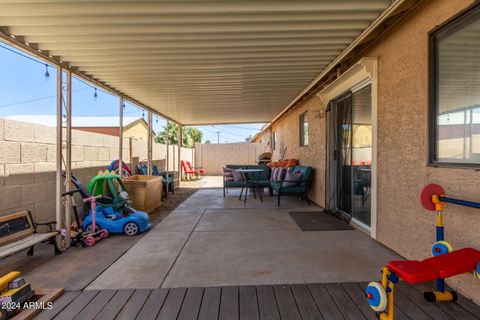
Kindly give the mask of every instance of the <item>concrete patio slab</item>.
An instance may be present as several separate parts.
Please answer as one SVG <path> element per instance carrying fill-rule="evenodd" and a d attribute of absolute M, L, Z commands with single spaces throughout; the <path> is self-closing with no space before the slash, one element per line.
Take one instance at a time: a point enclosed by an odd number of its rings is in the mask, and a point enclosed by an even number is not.
<path fill-rule="evenodd" d="M 48 244 L 42 244 L 35 246 L 35 254 L 32 256 L 27 256 L 25 251 L 4 259 L 0 260 L 0 271 L 4 272 L 14 270 L 20 271 L 25 278 L 32 283 L 33 287 L 50 288 L 63 288 L 67 291 L 79 291 L 86 287 L 131 248 L 143 235 L 136 237 L 129 237 L 113 235 L 99 242 L 92 248 L 73 247 L 59 255 L 54 255 L 52 246 Z"/>
<path fill-rule="evenodd" d="M 231 231 L 278 230 L 299 230 L 299 228 L 289 215 L 287 211 L 283 211 L 276 209 L 269 209 L 261 211 L 257 209 L 239 209 L 237 210 L 207 210 L 203 216 L 195 229 L 196 232 L 201 231 Z"/>
<path fill-rule="evenodd" d="M 169 215 L 156 227 L 151 230 L 150 233 L 169 232 L 189 232 L 193 231 L 194 227 L 198 222 L 204 210 L 179 210 L 173 212 Z"/>
<path fill-rule="evenodd" d="M 261 202 L 258 196 L 255 200 L 252 194 L 249 193 L 246 203 L 238 198 L 240 194 L 240 189 L 231 189 L 224 199 L 223 195 L 223 191 L 220 187 L 213 189 L 203 189 L 193 195 L 181 204 L 177 209 L 195 209 L 199 208 L 212 209 L 224 209 L 247 208 L 260 208 L 264 209 L 269 208 L 293 208 L 297 209 L 306 208 L 319 208 L 314 205 L 308 206 L 305 200 L 300 200 L 294 196 L 286 196 L 282 197 L 281 206 L 277 207 L 277 198 L 274 196 L 270 196 L 265 190 L 263 198 L 263 202 Z"/>
<path fill-rule="evenodd" d="M 113 264 L 87 287 L 86 290 L 104 289 L 159 288 L 190 234 L 190 232 L 150 232 L 139 241 L 126 253 Z"/>
<path fill-rule="evenodd" d="M 397 255 L 357 230 L 345 231 L 306 232 L 291 230 L 278 230 L 274 231 L 246 231 L 194 232 L 176 262 L 162 286 L 165 287 L 247 285 L 320 282 L 367 281 L 378 278 L 380 267 L 387 261 L 401 258 Z"/>

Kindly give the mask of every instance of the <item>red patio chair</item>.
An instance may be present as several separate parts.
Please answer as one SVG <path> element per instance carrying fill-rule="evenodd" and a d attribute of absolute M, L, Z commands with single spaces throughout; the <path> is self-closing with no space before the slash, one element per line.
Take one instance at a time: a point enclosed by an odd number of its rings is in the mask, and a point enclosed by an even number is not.
<path fill-rule="evenodd" d="M 182 169 L 184 173 L 186 178 L 188 178 L 190 176 L 191 179 L 191 175 L 197 175 L 198 173 L 198 171 L 196 170 L 192 170 L 189 168 L 187 166 L 184 160 L 181 160 L 181 163 Z"/>
<path fill-rule="evenodd" d="M 197 173 L 201 174 L 199 175 L 204 175 L 205 173 L 205 169 L 201 168 L 193 167 L 189 161 L 186 161 L 186 163 L 189 169 L 192 170 L 197 171 Z"/>

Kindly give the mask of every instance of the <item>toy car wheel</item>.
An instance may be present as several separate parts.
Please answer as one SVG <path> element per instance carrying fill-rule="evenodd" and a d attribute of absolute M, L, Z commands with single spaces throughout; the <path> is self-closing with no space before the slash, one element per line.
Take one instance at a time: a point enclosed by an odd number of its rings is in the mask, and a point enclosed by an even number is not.
<path fill-rule="evenodd" d="M 365 294 L 367 298 L 367 300 L 370 306 L 374 311 L 378 312 L 382 312 L 386 309 L 387 303 L 387 297 L 386 292 L 382 285 L 380 283 L 376 282 L 370 282 L 365 290 Z"/>
<path fill-rule="evenodd" d="M 128 222 L 124 225 L 123 229 L 124 233 L 129 236 L 133 236 L 138 234 L 139 233 L 139 229 L 138 225 L 134 222 Z"/>
<path fill-rule="evenodd" d="M 446 241 L 436 241 L 432 247 L 432 252 L 431 250 L 432 256 L 439 256 L 453 251 L 453 249 L 451 245 Z"/>
<path fill-rule="evenodd" d="M 94 245 L 95 243 L 96 242 L 94 237 L 92 236 L 87 236 L 84 240 L 85 245 L 88 247 L 90 247 Z"/>
<path fill-rule="evenodd" d="M 92 226 L 91 224 L 87 226 L 85 230 L 85 232 L 90 234 L 91 232 L 92 234 Z M 95 227 L 95 233 L 99 232 L 100 230 L 100 228 L 97 224 Z"/>
<path fill-rule="evenodd" d="M 100 235 L 102 239 L 104 239 L 108 237 L 109 235 L 109 234 L 108 230 L 104 229 L 103 230 L 102 228 L 101 233 Z"/>

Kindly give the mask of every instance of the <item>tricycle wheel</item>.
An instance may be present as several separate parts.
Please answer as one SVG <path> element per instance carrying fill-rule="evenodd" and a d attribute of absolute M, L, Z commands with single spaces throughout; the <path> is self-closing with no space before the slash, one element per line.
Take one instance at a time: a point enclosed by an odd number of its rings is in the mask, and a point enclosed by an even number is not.
<path fill-rule="evenodd" d="M 127 222 L 124 226 L 123 230 L 126 235 L 131 236 L 137 235 L 139 233 L 139 229 L 138 225 L 134 222 Z"/>
<path fill-rule="evenodd" d="M 432 256 L 439 256 L 444 254 L 449 253 L 453 251 L 452 246 L 446 241 L 436 241 L 432 247 L 432 252 L 431 250 Z"/>
<path fill-rule="evenodd" d="M 87 236 L 84 240 L 85 245 L 88 247 L 90 247 L 94 245 L 95 243 L 96 242 L 94 237 L 92 236 Z"/>
<path fill-rule="evenodd" d="M 386 309 L 387 303 L 387 297 L 386 292 L 382 285 L 380 283 L 376 282 L 370 282 L 365 290 L 365 294 L 367 298 L 367 300 L 370 306 L 374 311 L 378 312 L 382 312 Z"/>
<path fill-rule="evenodd" d="M 108 230 L 104 229 L 102 229 L 100 235 L 102 239 L 104 239 L 108 237 L 109 235 L 109 234 Z"/>

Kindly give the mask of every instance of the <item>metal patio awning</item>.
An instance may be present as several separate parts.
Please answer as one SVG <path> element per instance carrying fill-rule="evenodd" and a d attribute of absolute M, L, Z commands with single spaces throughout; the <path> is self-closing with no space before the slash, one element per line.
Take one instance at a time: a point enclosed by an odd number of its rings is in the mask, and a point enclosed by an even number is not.
<path fill-rule="evenodd" d="M 388 0 L 238 1 L 192 1 L 54 0 L 0 0 L 0 30 L 46 55 L 70 65 L 80 73 L 88 75 L 160 113 L 184 125 L 253 122 L 269 122 L 281 111 L 328 65 L 394 2 Z"/>

